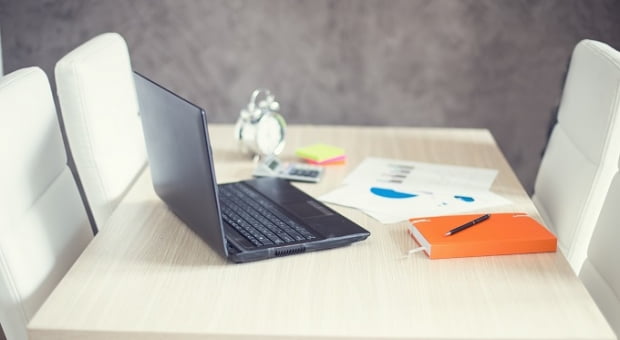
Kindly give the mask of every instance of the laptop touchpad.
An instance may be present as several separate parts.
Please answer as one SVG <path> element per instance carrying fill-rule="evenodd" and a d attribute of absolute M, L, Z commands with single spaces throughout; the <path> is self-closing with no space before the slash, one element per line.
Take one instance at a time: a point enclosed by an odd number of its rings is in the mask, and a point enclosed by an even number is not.
<path fill-rule="evenodd" d="M 309 201 L 290 204 L 285 204 L 286 209 L 303 219 L 307 218 L 328 216 L 334 213 L 322 206 L 318 203 L 314 201 L 309 200 Z"/>

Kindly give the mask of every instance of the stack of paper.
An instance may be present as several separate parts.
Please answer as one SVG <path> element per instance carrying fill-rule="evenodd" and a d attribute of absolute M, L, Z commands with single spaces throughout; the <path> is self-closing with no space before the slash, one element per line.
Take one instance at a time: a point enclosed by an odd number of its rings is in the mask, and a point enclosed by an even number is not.
<path fill-rule="evenodd" d="M 357 208 L 383 223 L 393 223 L 417 217 L 448 215 L 477 210 L 495 206 L 510 204 L 511 202 L 489 190 L 497 175 L 497 170 L 491 169 L 444 165 L 377 158 L 367 158 L 351 173 L 345 179 L 342 186 L 320 197 L 321 201 Z"/>
<path fill-rule="evenodd" d="M 346 162 L 346 157 L 344 149 L 329 145 L 323 144 L 317 144 L 297 149 L 295 154 L 309 163 L 314 164 L 322 165 L 335 164 L 342 164 Z"/>

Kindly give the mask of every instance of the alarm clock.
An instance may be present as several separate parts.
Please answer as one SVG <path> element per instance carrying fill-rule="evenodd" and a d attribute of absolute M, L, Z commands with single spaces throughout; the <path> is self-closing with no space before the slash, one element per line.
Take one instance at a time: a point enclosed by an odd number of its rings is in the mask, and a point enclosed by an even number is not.
<path fill-rule="evenodd" d="M 278 155 L 283 150 L 285 143 L 285 134 L 286 124 L 284 119 L 279 112 L 280 106 L 268 89 L 256 89 L 252 94 L 249 103 L 246 108 L 242 109 L 236 124 L 234 134 L 243 152 L 261 156 Z"/>

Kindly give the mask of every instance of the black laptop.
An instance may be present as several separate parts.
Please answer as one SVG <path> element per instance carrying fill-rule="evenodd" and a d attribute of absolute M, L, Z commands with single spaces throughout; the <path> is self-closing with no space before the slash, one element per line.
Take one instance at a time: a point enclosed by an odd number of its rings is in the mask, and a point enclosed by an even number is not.
<path fill-rule="evenodd" d="M 214 170 L 205 111 L 135 71 L 134 76 L 150 168 L 155 192 L 180 219 L 222 256 L 236 262 L 246 262 L 343 246 L 365 239 L 370 235 L 368 231 L 301 191 L 284 180 L 273 178 L 261 178 L 217 185 Z"/>

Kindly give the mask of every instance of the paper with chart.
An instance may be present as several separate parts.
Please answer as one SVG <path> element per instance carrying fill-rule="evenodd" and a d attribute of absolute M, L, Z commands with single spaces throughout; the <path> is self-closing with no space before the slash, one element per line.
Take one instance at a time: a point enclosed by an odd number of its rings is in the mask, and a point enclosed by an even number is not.
<path fill-rule="evenodd" d="M 392 223 L 417 217 L 447 215 L 482 209 L 511 203 L 510 201 L 494 193 L 489 190 L 497 175 L 497 170 L 491 169 L 436 164 L 377 158 L 367 158 L 345 178 L 342 186 L 320 197 L 323 201 L 359 209 L 383 223 Z"/>

